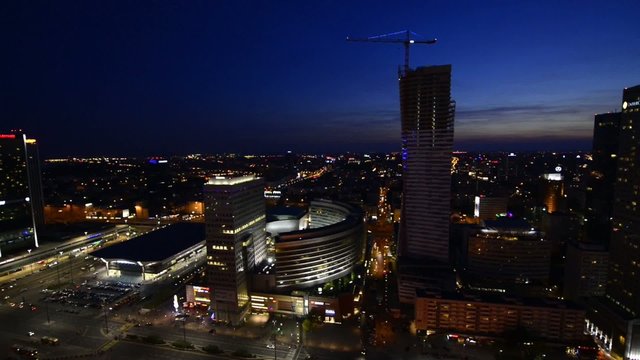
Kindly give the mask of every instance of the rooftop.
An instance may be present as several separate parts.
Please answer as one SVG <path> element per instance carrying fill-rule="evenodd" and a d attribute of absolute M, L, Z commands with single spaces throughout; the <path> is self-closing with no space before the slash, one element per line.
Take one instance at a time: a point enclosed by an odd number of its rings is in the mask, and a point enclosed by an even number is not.
<path fill-rule="evenodd" d="M 139 261 L 143 262 L 162 261 L 205 240 L 205 225 L 201 223 L 177 223 L 137 237 L 125 242 L 105 248 L 99 250 L 91 254 L 92 256 L 105 259 L 126 259 L 134 262 Z"/>
<path fill-rule="evenodd" d="M 300 219 L 306 214 L 307 210 L 303 208 L 293 207 L 278 206 L 267 209 L 267 221 L 287 220 Z"/>
<path fill-rule="evenodd" d="M 560 309 L 564 309 L 583 310 L 578 305 L 570 301 L 547 298 L 537 298 L 509 296 L 503 294 L 489 293 L 467 293 L 442 291 L 435 289 L 417 289 L 416 294 L 418 298 L 432 298 L 473 303 L 482 303 L 497 304 L 521 306 L 540 307 Z"/>
<path fill-rule="evenodd" d="M 526 220 L 514 218 L 501 218 L 496 220 L 484 220 L 484 229 L 491 230 L 501 232 L 517 232 L 536 231 Z"/>
<path fill-rule="evenodd" d="M 209 179 L 206 185 L 219 185 L 217 186 L 223 185 L 230 186 L 247 182 L 257 179 L 256 175 L 249 175 L 245 176 L 232 177 L 226 176 L 217 176 L 213 178 Z"/>

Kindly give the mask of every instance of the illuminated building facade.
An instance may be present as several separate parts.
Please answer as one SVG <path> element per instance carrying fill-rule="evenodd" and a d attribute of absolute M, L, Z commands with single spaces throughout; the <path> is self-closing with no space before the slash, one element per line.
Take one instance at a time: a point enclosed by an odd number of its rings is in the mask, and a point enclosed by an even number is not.
<path fill-rule="evenodd" d="M 565 194 L 564 181 L 564 176 L 560 173 L 548 173 L 543 175 L 540 181 L 540 185 L 542 198 L 542 202 L 544 205 L 544 210 L 548 213 L 552 213 L 559 211 L 563 208 Z"/>
<path fill-rule="evenodd" d="M 42 187 L 40 177 L 40 170 L 38 154 L 35 140 L 27 138 L 25 134 L 17 132 L 6 134 L 0 134 L 0 192 L 0 256 L 13 250 L 38 247 L 37 228 L 44 223 Z"/>
<path fill-rule="evenodd" d="M 310 203 L 309 212 L 309 229 L 279 233 L 275 238 L 275 284 L 277 289 L 304 289 L 314 286 L 323 284 L 350 274 L 356 264 L 363 260 L 364 252 L 364 215 L 361 210 L 344 203 L 325 200 L 315 200 Z"/>
<path fill-rule="evenodd" d="M 248 286 L 249 274 L 255 266 L 265 260 L 266 252 L 264 180 L 253 176 L 242 176 L 240 177 L 217 177 L 209 180 L 204 187 L 207 258 L 207 276 L 210 290 L 211 302 L 210 308 L 215 319 L 236 324 L 240 322 L 249 309 L 249 301 Z"/>
<path fill-rule="evenodd" d="M 205 229 L 203 224 L 185 222 L 165 226 L 161 228 L 136 237 L 125 242 L 121 242 L 111 246 L 103 248 L 91 253 L 91 256 L 102 260 L 107 269 L 107 276 L 116 277 L 133 282 L 146 282 L 168 277 L 173 272 L 182 271 L 189 267 L 194 268 L 200 265 L 205 257 Z"/>
<path fill-rule="evenodd" d="M 251 308 L 254 313 L 271 313 L 302 318 L 310 314 L 319 315 L 325 323 L 338 323 L 356 313 L 355 306 L 356 302 L 360 300 L 358 294 L 355 300 L 353 294 L 345 294 L 335 297 L 315 295 L 311 295 L 305 292 L 294 291 L 289 294 L 282 294 L 255 292 L 250 293 Z M 184 305 L 187 307 L 208 307 L 210 303 L 209 293 L 210 291 L 209 287 L 193 285 L 186 285 L 186 300 Z"/>
<path fill-rule="evenodd" d="M 485 227 L 475 234 L 469 237 L 467 253 L 468 263 L 467 269 L 470 274 L 486 281 L 490 280 L 523 283 L 536 281 L 544 283 L 548 282 L 550 267 L 551 243 L 542 238 L 541 234 L 524 221 L 512 219 L 501 219 L 503 220 L 485 221 Z"/>
<path fill-rule="evenodd" d="M 211 301 L 209 288 L 205 286 L 191 285 L 186 285 L 186 297 L 185 299 L 188 307 L 196 305 L 209 307 Z"/>
<path fill-rule="evenodd" d="M 421 67 L 401 74 L 400 83 L 403 182 L 402 215 L 401 220 L 399 253 L 401 257 L 434 260 L 445 264 L 449 263 L 449 231 L 451 176 L 451 166 L 454 126 L 455 103 L 451 100 L 451 65 Z"/>
<path fill-rule="evenodd" d="M 499 216 L 507 216 L 507 210 L 508 198 L 504 197 L 487 197 L 483 195 L 479 196 L 475 196 L 474 203 L 474 218 L 477 218 L 481 220 L 492 220 Z"/>
<path fill-rule="evenodd" d="M 535 299 L 507 297 L 499 295 L 485 296 L 418 290 L 415 305 L 415 320 L 416 330 L 421 333 L 429 333 L 439 331 L 443 331 L 468 335 L 497 336 L 502 336 L 504 332 L 522 328 L 526 329 L 539 338 L 557 341 L 574 341 L 584 339 L 585 311 L 569 303 L 550 299 Z"/>

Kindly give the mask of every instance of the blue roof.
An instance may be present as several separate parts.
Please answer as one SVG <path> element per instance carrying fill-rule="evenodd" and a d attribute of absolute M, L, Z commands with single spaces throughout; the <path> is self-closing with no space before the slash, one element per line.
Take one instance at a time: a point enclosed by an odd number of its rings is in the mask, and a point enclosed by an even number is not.
<path fill-rule="evenodd" d="M 92 253 L 92 256 L 105 259 L 122 259 L 135 262 L 139 261 L 143 262 L 162 261 L 184 250 L 197 244 L 205 239 L 205 225 L 202 223 L 177 223 L 118 244 L 101 249 Z"/>

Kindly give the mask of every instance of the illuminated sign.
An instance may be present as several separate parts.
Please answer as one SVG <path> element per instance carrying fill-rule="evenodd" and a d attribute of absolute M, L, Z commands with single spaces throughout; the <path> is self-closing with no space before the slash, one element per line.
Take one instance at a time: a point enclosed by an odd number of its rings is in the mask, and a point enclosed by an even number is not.
<path fill-rule="evenodd" d="M 163 164 L 168 163 L 168 160 L 164 159 L 163 159 L 152 158 L 148 160 L 149 164 Z"/>
<path fill-rule="evenodd" d="M 550 181 L 561 181 L 563 180 L 563 176 L 559 173 L 550 173 L 546 174 L 543 174 L 543 178 Z"/>
<path fill-rule="evenodd" d="M 196 286 L 192 286 L 193 290 L 193 301 L 197 303 L 204 304 L 206 304 L 210 303 L 209 292 L 210 291 L 209 287 Z"/>
<path fill-rule="evenodd" d="M 474 217 L 477 218 L 480 216 L 480 198 L 479 196 L 475 196 L 474 201 Z"/>
<path fill-rule="evenodd" d="M 630 102 L 624 101 L 622 105 L 623 110 L 626 110 L 627 108 L 631 108 L 635 107 L 640 106 L 640 100 Z"/>
<path fill-rule="evenodd" d="M 27 139 L 24 141 L 28 144 L 36 144 L 36 139 Z"/>
<path fill-rule="evenodd" d="M 0 134 L 0 139 L 15 139 L 16 135 L 14 134 Z"/>
<path fill-rule="evenodd" d="M 264 197 L 267 198 L 275 198 L 277 199 L 281 197 L 281 191 L 276 190 L 270 191 L 272 190 L 265 190 L 264 193 Z"/>
<path fill-rule="evenodd" d="M 326 309 L 325 311 L 325 315 L 328 316 L 335 316 L 335 311 L 331 309 Z"/>
<path fill-rule="evenodd" d="M 497 218 L 501 218 L 506 217 L 511 218 L 513 217 L 513 213 L 509 212 L 505 213 L 500 213 L 496 214 L 496 215 Z"/>

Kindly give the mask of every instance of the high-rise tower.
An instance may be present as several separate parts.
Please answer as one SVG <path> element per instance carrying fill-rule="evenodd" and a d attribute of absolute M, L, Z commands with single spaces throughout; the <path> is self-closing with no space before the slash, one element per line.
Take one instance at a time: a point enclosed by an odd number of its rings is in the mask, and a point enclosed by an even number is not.
<path fill-rule="evenodd" d="M 616 180 L 619 130 L 620 132 L 621 112 L 595 114 L 592 153 L 593 161 L 587 181 L 586 202 L 586 238 L 588 242 L 608 245 L 611 235 L 611 219 L 613 210 L 614 188 Z"/>
<path fill-rule="evenodd" d="M 31 202 L 33 214 L 34 222 L 37 229 L 41 228 L 45 224 L 44 213 L 44 199 L 42 187 L 40 160 L 37 142 L 36 139 L 30 139 L 25 137 L 26 156 L 29 184 Z"/>
<path fill-rule="evenodd" d="M 443 264 L 449 263 L 449 229 L 451 174 L 451 157 L 453 142 L 455 103 L 451 100 L 451 65 L 423 67 L 401 73 L 400 84 L 403 178 L 403 190 L 399 253 L 402 257 L 416 259 L 431 259 Z"/>
<path fill-rule="evenodd" d="M 239 323 L 249 309 L 249 272 L 266 257 L 266 249 L 264 183 L 262 178 L 250 176 L 240 177 L 217 177 L 208 181 L 204 187 L 207 258 L 207 276 L 210 287 L 211 309 L 216 319 L 235 324 Z"/>
<path fill-rule="evenodd" d="M 38 247 L 37 227 L 44 223 L 43 214 L 43 203 L 39 161 L 36 148 L 35 140 L 26 138 L 26 135 L 20 132 L 14 132 L 0 135 L 0 184 L 0 256 L 14 250 Z"/>
<path fill-rule="evenodd" d="M 605 348 L 627 360 L 640 359 L 640 186 L 640 85 L 624 89 L 621 114 L 619 118 L 616 140 L 611 142 L 612 147 L 617 142 L 617 152 L 611 152 L 616 160 L 615 179 L 613 194 L 612 216 L 607 281 L 604 299 L 598 299 L 590 304 L 591 309 L 587 321 L 587 330 L 601 341 Z M 594 151 L 594 163 L 596 159 L 597 151 Z"/>
<path fill-rule="evenodd" d="M 613 230 L 610 248 L 610 265 L 609 278 L 607 286 L 607 296 L 617 304 L 635 317 L 640 317 L 640 246 L 640 182 L 640 86 L 624 89 L 618 141 L 617 168 L 617 180 L 615 184 L 613 211 Z"/>

